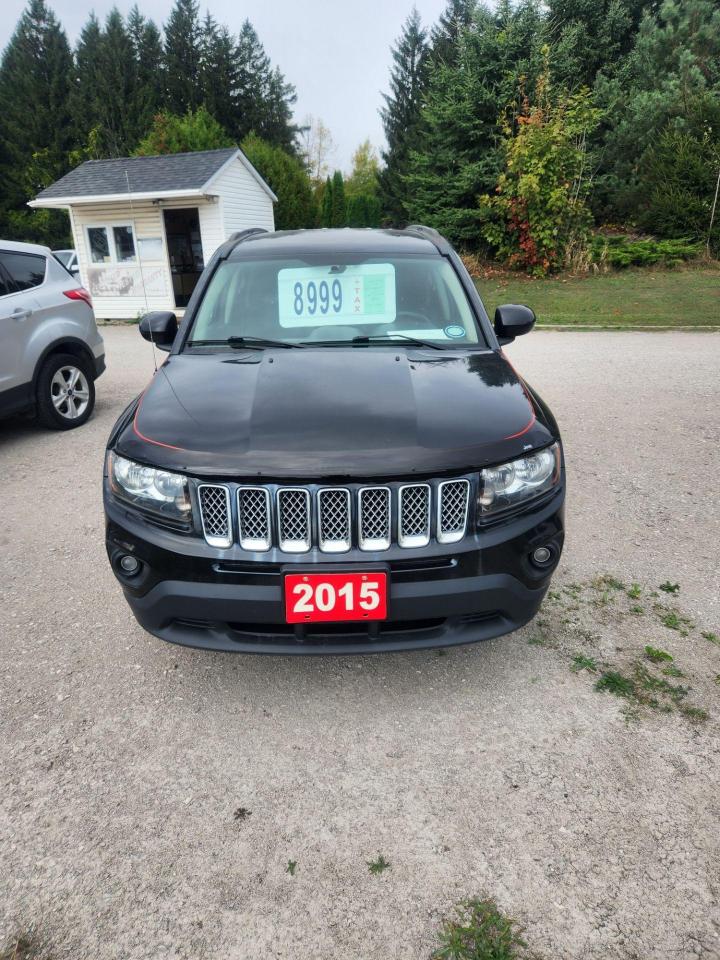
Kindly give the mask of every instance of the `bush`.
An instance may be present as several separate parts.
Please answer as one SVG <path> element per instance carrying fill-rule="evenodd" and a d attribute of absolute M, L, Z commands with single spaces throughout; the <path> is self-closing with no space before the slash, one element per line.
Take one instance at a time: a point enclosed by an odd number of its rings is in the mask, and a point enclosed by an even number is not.
<path fill-rule="evenodd" d="M 480 209 L 485 218 L 484 235 L 499 257 L 512 266 L 522 267 L 537 277 L 582 260 L 589 236 L 591 217 L 586 201 L 589 190 L 589 164 L 586 152 L 586 138 L 599 122 L 599 111 L 592 106 L 590 91 L 584 90 L 555 101 L 550 97 L 548 65 L 538 81 L 535 106 L 525 99 L 517 116 L 504 124 L 506 165 L 496 187 L 496 195 L 479 198 Z"/>
<path fill-rule="evenodd" d="M 290 155 L 280 147 L 272 145 L 251 133 L 242 142 L 242 150 L 279 199 L 274 210 L 276 229 L 293 229 L 314 227 L 317 223 L 318 211 L 310 180 L 306 169 L 298 158 Z"/>
<path fill-rule="evenodd" d="M 703 244 L 685 239 L 673 239 L 657 240 L 653 238 L 634 238 L 623 235 L 612 236 L 596 235 L 592 240 L 590 249 L 592 261 L 596 264 L 620 268 L 626 268 L 630 266 L 647 266 L 659 264 L 666 266 L 675 266 L 699 256 L 703 249 Z"/>

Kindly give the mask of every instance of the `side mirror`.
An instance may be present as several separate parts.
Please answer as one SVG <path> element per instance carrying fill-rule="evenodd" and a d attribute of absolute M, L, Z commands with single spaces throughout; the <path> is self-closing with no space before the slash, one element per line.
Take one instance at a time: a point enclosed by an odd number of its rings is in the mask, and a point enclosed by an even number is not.
<path fill-rule="evenodd" d="M 531 331 L 535 323 L 536 319 L 534 312 L 529 307 L 519 304 L 506 304 L 496 308 L 494 319 L 494 329 L 501 345 L 512 342 L 518 336 L 523 335 Z"/>
<path fill-rule="evenodd" d="M 158 348 L 166 351 L 170 350 L 177 334 L 178 326 L 176 315 L 168 311 L 155 311 L 144 315 L 140 321 L 139 328 L 141 336 L 146 340 L 155 344 Z"/>

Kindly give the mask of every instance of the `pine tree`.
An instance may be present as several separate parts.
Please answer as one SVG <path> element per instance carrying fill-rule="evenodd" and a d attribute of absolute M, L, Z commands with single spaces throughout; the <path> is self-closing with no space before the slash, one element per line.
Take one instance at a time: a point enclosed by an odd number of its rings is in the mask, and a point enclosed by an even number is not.
<path fill-rule="evenodd" d="M 136 119 L 127 108 L 134 102 L 136 86 L 136 67 L 132 45 L 122 15 L 115 7 L 107 16 L 100 46 L 100 74 L 96 97 L 99 104 L 107 157 L 128 155 L 136 144 L 138 133 Z"/>
<path fill-rule="evenodd" d="M 238 135 L 244 136 L 251 132 L 260 133 L 263 126 L 264 112 L 264 101 L 269 82 L 270 62 L 259 39 L 257 34 L 249 20 L 245 20 L 241 28 L 236 49 L 236 57 L 238 68 Z"/>
<path fill-rule="evenodd" d="M 324 227 L 332 227 L 333 198 L 333 180 L 328 176 L 325 183 L 322 197 L 321 224 Z"/>
<path fill-rule="evenodd" d="M 232 36 L 226 26 L 218 26 L 209 12 L 203 21 L 201 40 L 200 73 L 203 103 L 209 112 L 228 133 L 234 133 L 238 128 L 238 85 L 239 73 L 235 55 L 235 44 Z"/>
<path fill-rule="evenodd" d="M 54 242 L 67 234 L 67 217 L 63 214 L 45 211 L 34 212 L 27 209 L 26 204 L 37 192 L 66 172 L 68 151 L 75 145 L 76 137 L 71 115 L 70 100 L 73 70 L 72 54 L 65 33 L 43 0 L 30 0 L 3 54 L 0 70 L 0 225 L 5 236 Z"/>
<path fill-rule="evenodd" d="M 346 227 L 347 219 L 346 203 L 343 176 L 341 171 L 335 171 L 332 181 L 331 208 L 331 227 Z"/>
<path fill-rule="evenodd" d="M 516 7 L 501 4 L 496 14 L 480 7 L 470 30 L 460 33 L 456 55 L 434 67 L 422 112 L 422 140 L 411 153 L 404 182 L 407 193 L 406 207 L 411 220 L 437 227 L 456 243 L 472 246 L 480 241 L 477 196 L 493 191 L 504 162 L 500 143 L 499 106 L 515 101 L 522 76 L 531 87 L 542 66 L 541 43 L 541 14 L 533 0 L 527 0 Z"/>
<path fill-rule="evenodd" d="M 410 151 L 418 142 L 421 105 L 427 82 L 427 35 L 422 26 L 418 10 L 414 8 L 402 27 L 402 33 L 392 51 L 393 65 L 391 71 L 389 95 L 382 95 L 386 106 L 380 110 L 387 143 L 387 150 L 383 151 L 382 156 L 385 166 L 379 176 L 380 194 L 385 215 L 392 224 L 400 226 L 408 221 L 405 205 L 407 190 L 404 180 Z"/>
<path fill-rule="evenodd" d="M 458 51 L 458 42 L 462 34 L 470 28 L 477 8 L 477 0 L 447 0 L 446 6 L 431 34 L 430 41 L 432 63 L 449 63 L 453 61 Z"/>
<path fill-rule="evenodd" d="M 161 35 L 155 23 L 144 18 L 136 5 L 131 9 L 127 22 L 127 27 L 135 63 L 135 86 L 133 98 L 130 108 L 133 116 L 136 135 L 135 142 L 147 133 L 155 116 L 163 106 L 163 48 Z"/>
<path fill-rule="evenodd" d="M 292 105 L 297 99 L 294 86 L 288 83 L 277 66 L 270 74 L 267 81 L 264 100 L 263 119 L 260 128 L 263 137 L 267 142 L 279 146 L 289 152 L 295 152 L 296 148 L 295 142 L 298 129 L 292 122 Z"/>
<path fill-rule="evenodd" d="M 180 115 L 189 110 L 195 110 L 202 101 L 202 90 L 200 82 L 200 65 L 201 27 L 198 14 L 199 8 L 197 0 L 176 0 L 165 28 L 165 100 L 167 108 L 171 113 Z"/>

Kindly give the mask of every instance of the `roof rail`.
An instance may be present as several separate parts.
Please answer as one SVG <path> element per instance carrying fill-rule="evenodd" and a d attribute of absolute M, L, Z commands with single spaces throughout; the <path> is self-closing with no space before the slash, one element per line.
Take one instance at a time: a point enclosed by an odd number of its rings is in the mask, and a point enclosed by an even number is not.
<path fill-rule="evenodd" d="M 402 231 L 422 239 L 432 242 L 441 253 L 446 253 L 450 251 L 451 247 L 447 240 L 434 228 L 420 224 L 412 224 L 404 227 Z"/>
<path fill-rule="evenodd" d="M 263 234 L 269 232 L 264 228 L 255 227 L 235 232 L 217 249 L 216 254 L 219 259 L 226 259 L 232 252 L 236 246 L 254 235 Z"/>

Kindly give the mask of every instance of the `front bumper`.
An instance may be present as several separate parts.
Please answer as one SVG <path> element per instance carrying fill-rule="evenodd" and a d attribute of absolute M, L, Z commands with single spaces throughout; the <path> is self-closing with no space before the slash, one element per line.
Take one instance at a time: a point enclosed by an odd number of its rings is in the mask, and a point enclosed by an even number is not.
<path fill-rule="evenodd" d="M 288 559 L 287 564 L 228 559 L 228 552 L 209 547 L 204 541 L 160 528 L 129 511 L 106 493 L 107 548 L 110 561 L 138 623 L 151 633 L 169 642 L 206 649 L 265 654 L 340 654 L 399 651 L 470 643 L 508 633 L 530 621 L 539 609 L 562 550 L 564 495 L 562 487 L 543 505 L 471 535 L 459 544 L 425 550 L 404 550 L 370 556 L 343 555 L 332 558 L 312 552 Z M 380 566 L 388 569 L 388 618 L 383 622 L 301 625 L 284 623 L 283 574 L 294 569 L 375 570 Z M 130 552 L 143 563 L 141 574 L 127 578 L 119 568 L 119 558 Z M 542 569 L 535 568 L 528 557 L 540 545 L 552 546 L 553 561 Z"/>

